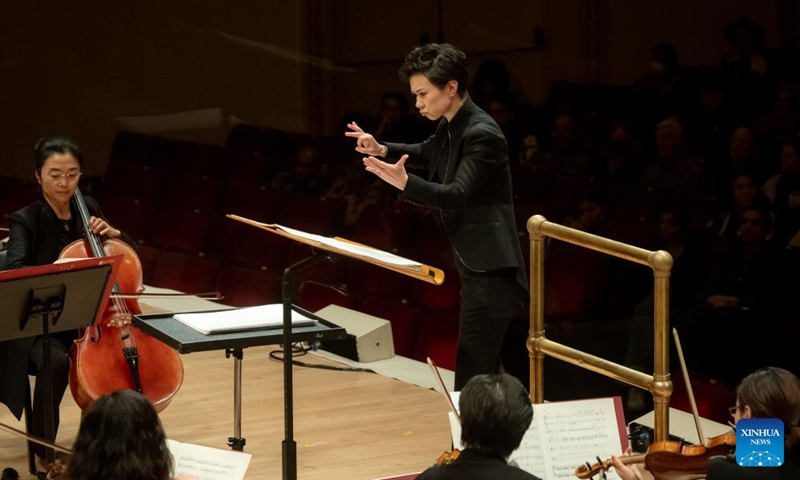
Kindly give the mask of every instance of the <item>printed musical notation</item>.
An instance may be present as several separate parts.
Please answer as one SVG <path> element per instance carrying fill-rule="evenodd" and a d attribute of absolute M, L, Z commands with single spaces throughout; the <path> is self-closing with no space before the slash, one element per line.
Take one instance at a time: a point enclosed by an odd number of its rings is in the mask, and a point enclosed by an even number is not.
<path fill-rule="evenodd" d="M 574 478 L 575 466 L 595 457 L 608 458 L 613 454 L 621 454 L 623 447 L 619 421 L 615 404 L 619 407 L 619 398 L 602 398 L 578 401 L 546 403 L 534 405 L 534 419 L 519 448 L 511 457 L 523 469 L 545 480 L 570 479 Z M 608 472 L 608 479 L 619 479 L 614 472 Z"/>

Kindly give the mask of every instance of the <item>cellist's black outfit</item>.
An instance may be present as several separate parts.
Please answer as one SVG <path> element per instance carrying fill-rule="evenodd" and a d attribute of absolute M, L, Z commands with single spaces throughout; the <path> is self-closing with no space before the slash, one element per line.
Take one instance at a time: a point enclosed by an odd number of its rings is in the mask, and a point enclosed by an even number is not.
<path fill-rule="evenodd" d="M 57 260 L 62 249 L 73 241 L 83 237 L 83 230 L 79 215 L 71 202 L 72 216 L 68 221 L 60 220 L 45 199 L 41 197 L 30 204 L 9 216 L 10 232 L 7 252 L 8 268 L 13 269 L 49 264 Z M 29 433 L 44 438 L 44 406 L 43 370 L 44 366 L 42 337 L 30 337 L 0 343 L 0 402 L 6 405 L 18 420 L 23 413 L 28 375 L 37 375 L 33 400 L 33 430 Z M 68 384 L 69 364 L 67 353 L 76 336 L 75 332 L 60 332 L 50 336 L 50 341 L 54 423 L 56 432 L 59 424 L 59 405 Z M 99 218 L 104 218 L 96 201 L 90 197 L 84 197 L 90 214 Z M 34 443 L 33 450 L 39 456 L 44 458 L 44 447 Z M 129 238 L 123 237 L 126 242 L 135 245 Z M 0 321 L 14 321 L 0 316 Z"/>
<path fill-rule="evenodd" d="M 455 389 L 460 390 L 472 376 L 484 373 L 495 373 L 501 370 L 501 351 L 505 335 L 512 319 L 525 319 L 528 286 L 524 264 L 516 229 L 506 140 L 494 120 L 467 97 L 451 122 L 442 117 L 433 136 L 419 144 L 388 143 L 387 161 L 395 161 L 405 154 L 409 155 L 406 167 L 427 169 L 425 178 L 409 173 L 403 197 L 432 208 L 435 217 L 449 239 L 461 281 L 460 323 L 455 374 Z M 519 340 L 520 349 L 524 349 L 524 339 Z"/>

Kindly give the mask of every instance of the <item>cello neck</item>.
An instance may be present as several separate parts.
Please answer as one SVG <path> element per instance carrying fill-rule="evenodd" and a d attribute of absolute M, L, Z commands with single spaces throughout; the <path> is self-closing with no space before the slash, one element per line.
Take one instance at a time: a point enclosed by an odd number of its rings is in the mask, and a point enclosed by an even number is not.
<path fill-rule="evenodd" d="M 89 246 L 93 257 L 103 257 L 107 256 L 105 249 L 98 235 L 93 232 L 90 225 L 90 213 L 80 190 L 77 186 L 72 196 L 79 214 L 84 233 L 85 239 Z M 113 287 L 113 292 L 117 294 L 120 290 L 116 280 Z"/>
<path fill-rule="evenodd" d="M 73 195 L 73 199 L 77 208 L 83 228 L 86 241 L 89 243 L 92 255 L 95 257 L 102 257 L 106 255 L 103 245 L 99 238 L 92 230 L 90 226 L 90 214 L 79 188 L 77 186 Z"/>

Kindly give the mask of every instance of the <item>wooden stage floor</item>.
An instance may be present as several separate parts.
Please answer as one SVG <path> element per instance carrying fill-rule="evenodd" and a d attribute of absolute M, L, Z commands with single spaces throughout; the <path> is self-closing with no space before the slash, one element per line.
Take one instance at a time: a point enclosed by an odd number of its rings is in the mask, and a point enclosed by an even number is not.
<path fill-rule="evenodd" d="M 333 371 L 295 366 L 294 371 L 294 435 L 298 452 L 298 479 L 352 480 L 381 478 L 421 471 L 433 463 L 439 454 L 450 447 L 446 407 L 440 393 L 371 373 Z M 222 351 L 191 353 L 182 357 L 185 369 L 184 384 L 172 402 L 160 415 L 168 437 L 180 441 L 227 449 L 226 442 L 233 433 L 233 359 L 226 359 Z M 245 451 L 253 454 L 246 479 L 282 479 L 281 447 L 284 436 L 283 381 L 282 364 L 267 358 L 274 346 L 245 348 L 243 362 L 242 435 L 246 440 Z M 22 474 L 27 474 L 25 441 L 0 430 L 0 468 L 14 467 Z M 61 407 L 62 420 L 57 443 L 70 447 L 78 428 L 80 412 L 67 392 Z M 0 421 L 20 429 L 25 427 L 0 405 Z M 313 355 L 305 355 L 299 359 L 307 363 L 339 365 Z"/>

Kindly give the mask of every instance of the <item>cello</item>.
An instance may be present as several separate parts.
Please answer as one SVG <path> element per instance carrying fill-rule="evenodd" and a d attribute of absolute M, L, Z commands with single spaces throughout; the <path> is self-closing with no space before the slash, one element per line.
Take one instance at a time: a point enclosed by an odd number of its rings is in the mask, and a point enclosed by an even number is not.
<path fill-rule="evenodd" d="M 105 394 L 122 389 L 136 390 L 150 400 L 157 412 L 166 408 L 181 386 L 183 379 L 183 365 L 178 353 L 167 345 L 144 333 L 130 324 L 131 316 L 142 312 L 135 298 L 123 298 L 119 296 L 120 292 L 140 292 L 144 291 L 141 263 L 135 251 L 120 239 L 107 239 L 103 241 L 92 231 L 89 223 L 90 215 L 80 190 L 76 188 L 73 196 L 84 231 L 84 239 L 72 242 L 63 249 L 59 258 L 80 258 L 122 255 L 123 259 L 111 298 L 106 306 L 101 324 L 87 327 L 80 338 L 75 341 L 69 352 L 70 362 L 69 386 L 74 399 L 82 411 L 86 411 L 96 399 Z"/>

